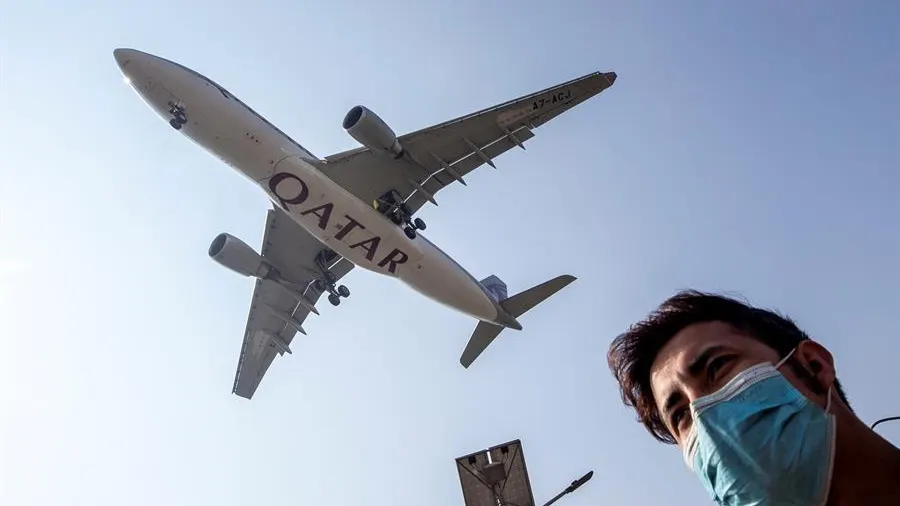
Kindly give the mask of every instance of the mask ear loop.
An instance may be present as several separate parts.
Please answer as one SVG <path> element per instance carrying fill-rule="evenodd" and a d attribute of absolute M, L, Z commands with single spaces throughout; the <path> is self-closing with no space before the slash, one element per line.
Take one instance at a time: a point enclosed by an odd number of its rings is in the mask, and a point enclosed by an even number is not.
<path fill-rule="evenodd" d="M 830 414 L 830 410 L 832 402 L 833 386 L 829 386 L 826 395 L 826 403 L 825 410 L 826 414 Z M 793 354 L 796 348 L 794 348 L 782 359 L 774 366 L 776 370 L 786 363 Z"/>
<path fill-rule="evenodd" d="M 833 385 L 828 387 L 825 411 L 826 416 L 830 415 L 832 427 L 830 434 L 831 440 L 829 441 L 830 449 L 830 463 L 827 481 L 826 490 L 830 490 L 833 476 L 833 467 L 836 437 L 836 431 L 834 415 L 830 414 L 830 410 L 832 402 Z M 796 347 L 774 366 L 776 370 L 786 363 L 793 354 L 796 349 Z M 825 504 L 827 497 L 823 499 L 821 504 Z"/>
<path fill-rule="evenodd" d="M 796 349 L 797 348 L 794 348 L 783 358 L 774 366 L 776 370 L 786 363 L 793 354 Z"/>
<path fill-rule="evenodd" d="M 688 436 L 686 439 L 684 449 L 682 452 L 682 456 L 685 463 L 689 469 L 693 470 L 693 458 L 696 452 L 696 448 L 698 443 L 697 435 L 695 426 L 692 426 Z"/>
<path fill-rule="evenodd" d="M 829 457 L 829 466 L 827 479 L 825 487 L 825 491 L 830 491 L 832 484 L 834 469 L 834 463 L 836 447 L 836 432 L 837 428 L 836 423 L 836 416 L 830 412 L 832 401 L 833 386 L 829 386 L 827 393 L 827 397 L 825 409 L 825 416 L 829 419 L 830 431 L 829 439 L 828 443 L 830 448 Z M 825 492 L 826 497 L 822 497 L 822 505 L 826 504 L 828 492 Z"/>

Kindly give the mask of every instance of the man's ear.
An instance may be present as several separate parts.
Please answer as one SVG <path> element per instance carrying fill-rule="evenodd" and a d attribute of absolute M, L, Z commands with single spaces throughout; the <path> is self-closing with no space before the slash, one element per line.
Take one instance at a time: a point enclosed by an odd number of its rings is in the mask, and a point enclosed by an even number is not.
<path fill-rule="evenodd" d="M 836 378 L 833 357 L 829 351 L 823 346 L 812 340 L 807 339 L 803 341 L 798 345 L 794 355 L 799 365 L 805 369 L 809 374 L 808 381 L 815 383 L 809 386 L 819 391 L 817 393 L 825 394 L 829 387 L 833 386 Z"/>

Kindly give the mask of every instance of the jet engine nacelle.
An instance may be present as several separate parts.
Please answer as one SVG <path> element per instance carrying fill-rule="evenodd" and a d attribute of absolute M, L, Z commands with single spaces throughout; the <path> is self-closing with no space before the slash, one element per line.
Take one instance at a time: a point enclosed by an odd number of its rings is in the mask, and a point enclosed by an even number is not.
<path fill-rule="evenodd" d="M 343 128 L 358 142 L 371 150 L 388 154 L 398 158 L 403 155 L 403 148 L 399 142 L 395 133 L 380 117 L 366 107 L 357 105 L 346 114 L 343 123 Z"/>
<path fill-rule="evenodd" d="M 211 258 L 225 267 L 244 276 L 255 277 L 266 277 L 270 272 L 271 266 L 263 260 L 261 256 L 248 245 L 239 239 L 227 233 L 222 233 L 215 237 L 210 246 L 208 253 Z"/>

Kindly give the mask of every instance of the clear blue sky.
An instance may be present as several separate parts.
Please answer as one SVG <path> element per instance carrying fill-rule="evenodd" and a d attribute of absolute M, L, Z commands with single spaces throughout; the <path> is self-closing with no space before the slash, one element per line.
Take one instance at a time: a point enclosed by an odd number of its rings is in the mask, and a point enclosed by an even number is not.
<path fill-rule="evenodd" d="M 855 408 L 865 421 L 899 413 L 900 210 L 897 3 L 884 1 L 831 3 L 725 2 L 732 5 L 577 1 L 529 2 L 367 2 L 219 1 L 87 2 L 6 2 L 0 10 L 0 376 L 0 503 L 7 505 L 406 505 L 461 506 L 454 456 L 521 437 L 538 504 L 591 468 L 594 481 L 558 505 L 695 505 L 707 498 L 674 449 L 654 442 L 621 403 L 604 358 L 609 340 L 675 290 L 690 287 L 741 293 L 757 304 L 783 309 L 831 350 Z M 393 280 L 359 270 L 347 278 L 354 295 L 338 308 L 325 305 L 289 357 L 277 360 L 251 403 L 229 394 L 253 283 L 222 268 L 207 258 L 208 243 L 225 230 L 258 247 L 268 203 L 262 191 L 170 128 L 124 84 L 111 52 L 122 45 L 182 62 L 222 84 L 320 157 L 356 146 L 340 126 L 344 112 L 359 102 L 373 108 L 399 132 L 416 129 L 596 70 L 619 72 L 616 86 L 537 131 L 526 152 L 510 152 L 469 179 L 469 186 L 449 189 L 424 211 L 429 237 L 478 276 L 498 273 L 514 292 L 564 272 L 581 279 L 523 319 L 524 332 L 505 332 L 469 371 L 456 362 L 475 322 L 425 299 Z M 883 426 L 883 434 L 900 445 L 900 426 Z"/>

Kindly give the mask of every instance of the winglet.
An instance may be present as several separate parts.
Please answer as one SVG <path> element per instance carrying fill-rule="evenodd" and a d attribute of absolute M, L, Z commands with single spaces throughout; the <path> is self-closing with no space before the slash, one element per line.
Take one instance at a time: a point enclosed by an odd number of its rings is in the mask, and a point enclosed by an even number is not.
<path fill-rule="evenodd" d="M 617 78 L 617 76 L 616 72 L 608 72 L 604 74 L 604 76 L 610 85 L 608 86 L 612 86 L 615 82 Z"/>

